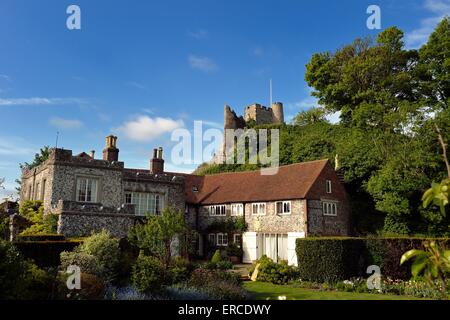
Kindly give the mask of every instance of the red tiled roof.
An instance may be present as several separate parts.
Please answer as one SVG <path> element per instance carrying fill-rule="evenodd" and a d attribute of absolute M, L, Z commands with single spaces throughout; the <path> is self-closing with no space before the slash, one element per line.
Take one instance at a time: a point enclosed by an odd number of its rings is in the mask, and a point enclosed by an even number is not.
<path fill-rule="evenodd" d="M 327 164 L 329 160 L 319 160 L 282 166 L 278 168 L 278 173 L 274 175 L 262 175 L 259 170 L 253 171 L 225 173 L 205 176 L 184 175 L 186 180 L 185 185 L 186 201 L 190 203 L 212 204 L 242 202 L 250 202 L 280 200 L 297 199 L 306 198 L 309 190 Z M 198 193 L 193 191 L 194 187 L 198 189 Z"/>

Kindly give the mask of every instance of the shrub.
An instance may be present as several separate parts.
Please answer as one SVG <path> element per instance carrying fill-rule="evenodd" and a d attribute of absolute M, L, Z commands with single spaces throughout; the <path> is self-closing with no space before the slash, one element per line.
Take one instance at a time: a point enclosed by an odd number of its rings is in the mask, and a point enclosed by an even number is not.
<path fill-rule="evenodd" d="M 21 234 L 24 235 L 47 234 L 55 234 L 57 231 L 57 225 L 59 217 L 58 215 L 50 214 L 44 215 L 44 209 L 42 201 L 32 201 L 28 200 L 23 202 L 20 206 L 19 210 L 20 214 L 29 220 L 33 223 L 30 227 L 24 230 Z"/>
<path fill-rule="evenodd" d="M 170 277 L 173 284 L 184 282 L 188 280 L 191 274 L 193 267 L 191 263 L 187 260 L 181 257 L 175 257 L 177 258 L 173 259 L 171 264 L 169 268 Z"/>
<path fill-rule="evenodd" d="M 297 239 L 296 247 L 299 270 L 299 275 L 301 279 L 320 282 L 335 282 L 348 279 L 359 276 L 367 276 L 366 269 L 369 265 L 377 265 L 381 268 L 381 272 L 384 277 L 394 279 L 401 279 L 405 280 L 410 278 L 410 271 L 411 261 L 400 266 L 400 257 L 408 250 L 421 247 L 423 242 L 431 239 L 419 238 L 392 237 L 390 238 L 350 238 L 337 237 L 333 238 L 311 238 Z M 450 243 L 449 239 L 434 239 L 444 246 Z"/>
<path fill-rule="evenodd" d="M 191 278 L 188 282 L 188 286 L 196 289 L 207 294 L 213 299 L 228 300 L 241 300 L 247 298 L 247 294 L 240 284 L 240 277 L 237 273 L 218 270 L 209 270 L 200 268 L 193 271 Z"/>
<path fill-rule="evenodd" d="M 296 268 L 288 265 L 287 261 L 281 260 L 278 264 L 271 259 L 264 255 L 260 259 L 256 261 L 250 272 L 252 274 L 257 264 L 260 264 L 257 281 L 268 282 L 275 284 L 286 284 L 297 277 L 298 273 Z"/>
<path fill-rule="evenodd" d="M 235 243 L 232 243 L 228 245 L 226 249 L 226 253 L 228 257 L 234 256 L 238 257 L 242 257 L 243 253 L 243 252 L 242 248 L 238 247 Z"/>
<path fill-rule="evenodd" d="M 111 281 L 116 277 L 119 260 L 119 240 L 115 238 L 111 237 L 108 231 L 103 230 L 99 233 L 94 234 L 90 237 L 86 238 L 77 250 L 77 251 L 89 254 L 95 257 L 97 263 L 99 274 L 105 281 Z"/>
<path fill-rule="evenodd" d="M 411 275 L 410 271 L 411 265 L 411 261 L 400 266 L 400 260 L 403 254 L 404 253 L 412 249 L 419 249 L 423 246 L 423 242 L 431 239 L 421 238 L 369 238 L 364 240 L 366 251 L 365 253 L 367 265 L 374 264 L 380 266 L 382 273 L 386 278 L 408 280 Z M 449 243 L 449 239 L 437 239 L 437 242 L 444 245 Z"/>
<path fill-rule="evenodd" d="M 0 299 L 10 299 L 17 298 L 23 290 L 25 286 L 25 276 L 27 268 L 27 264 L 18 250 L 9 242 L 0 239 Z"/>
<path fill-rule="evenodd" d="M 328 282 L 332 283 L 350 278 L 356 276 L 360 273 L 361 269 L 359 265 L 360 258 L 362 254 L 363 243 L 361 239 L 355 238 L 303 238 L 297 239 L 296 248 L 298 263 L 298 273 L 300 278 L 312 281 L 321 282 Z"/>
<path fill-rule="evenodd" d="M 166 276 L 163 266 L 159 260 L 153 257 L 149 257 L 142 254 L 141 253 L 137 259 L 136 263 L 133 267 L 131 280 L 135 287 L 140 291 L 145 293 L 156 292 L 160 291 L 162 286 L 165 282 Z"/>
<path fill-rule="evenodd" d="M 0 299 L 46 299 L 51 296 L 53 284 L 56 277 L 39 268 L 31 262 L 24 259 L 24 258 L 12 243 L 0 239 Z"/>
<path fill-rule="evenodd" d="M 222 270 L 226 270 L 233 269 L 233 263 L 229 261 L 223 260 L 216 263 L 216 268 Z"/>
<path fill-rule="evenodd" d="M 217 249 L 211 259 L 211 263 L 215 264 L 219 263 L 222 259 L 221 252 L 219 249 Z"/>
<path fill-rule="evenodd" d="M 65 252 L 67 251 L 61 253 L 60 257 L 61 263 L 60 268 L 64 273 L 70 265 L 75 265 L 80 268 L 81 272 L 89 274 L 98 275 L 101 273 L 98 267 L 98 264 L 96 259 L 94 256 L 84 252 L 75 251 L 71 252 Z"/>
<path fill-rule="evenodd" d="M 68 274 L 63 274 L 60 278 L 59 286 L 58 291 L 60 299 L 81 300 L 99 300 L 104 298 L 106 289 L 104 283 L 101 278 L 95 275 L 86 273 L 81 273 L 80 284 L 80 289 L 69 290 L 66 285 L 67 278 Z"/>

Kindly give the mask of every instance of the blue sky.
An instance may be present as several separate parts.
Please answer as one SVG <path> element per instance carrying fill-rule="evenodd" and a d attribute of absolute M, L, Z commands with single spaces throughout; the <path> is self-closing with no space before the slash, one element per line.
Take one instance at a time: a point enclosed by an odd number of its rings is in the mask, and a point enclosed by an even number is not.
<path fill-rule="evenodd" d="M 42 0 L 38 1 L 2 0 L 0 6 L 0 177 L 6 177 L 6 190 L 0 190 L 1 197 L 12 192 L 19 173 L 18 162 L 30 161 L 37 150 L 44 145 L 55 146 L 56 131 L 60 133 L 58 146 L 78 152 L 95 149 L 99 157 L 104 145 L 104 137 L 111 133 L 118 134 L 119 157 L 129 167 L 147 167 L 152 147 L 161 146 L 169 150 L 174 143 L 170 141 L 170 132 L 177 127 L 192 128 L 194 120 L 203 120 L 209 126 L 221 126 L 224 104 L 228 104 L 241 114 L 245 106 L 255 102 L 267 104 L 269 100 L 269 79 L 273 80 L 273 99 L 285 103 L 285 115 L 289 117 L 316 104 L 304 80 L 305 65 L 313 53 L 337 49 L 357 37 L 376 34 L 380 31 L 366 28 L 366 8 L 371 4 L 380 5 L 382 29 L 394 25 L 404 30 L 408 47 L 416 47 L 423 43 L 439 19 L 450 12 L 450 0 L 342 1 L 195 0 L 189 1 L 156 1 Z M 81 30 L 66 29 L 67 8 L 71 3 L 81 7 Z M 166 166 L 169 170 L 190 171 L 194 166 L 176 167 L 166 158 Z"/>

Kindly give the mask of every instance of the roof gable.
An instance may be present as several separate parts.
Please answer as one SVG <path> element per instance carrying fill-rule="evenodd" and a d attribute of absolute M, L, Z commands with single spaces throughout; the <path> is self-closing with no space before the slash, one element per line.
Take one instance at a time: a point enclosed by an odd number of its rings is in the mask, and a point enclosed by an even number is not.
<path fill-rule="evenodd" d="M 260 170 L 254 171 L 225 173 L 212 175 L 203 176 L 185 175 L 186 179 L 185 190 L 187 202 L 191 203 L 208 204 L 230 203 L 237 202 L 247 202 L 268 201 L 294 199 L 301 199 L 307 197 L 308 192 L 327 164 L 329 165 L 328 160 L 319 160 L 294 164 L 279 167 L 278 172 L 274 175 L 261 175 Z M 198 190 L 196 193 L 194 187 Z"/>

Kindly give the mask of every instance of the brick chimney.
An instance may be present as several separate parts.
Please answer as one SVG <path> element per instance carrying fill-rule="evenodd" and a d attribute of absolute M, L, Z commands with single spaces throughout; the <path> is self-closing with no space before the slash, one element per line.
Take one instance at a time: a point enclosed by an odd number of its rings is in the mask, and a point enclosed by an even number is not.
<path fill-rule="evenodd" d="M 164 171 L 164 166 L 163 151 L 162 147 L 159 147 L 157 150 L 156 147 L 153 151 L 153 157 L 150 161 L 150 171 L 154 174 L 163 173 Z"/>
<path fill-rule="evenodd" d="M 103 160 L 112 161 L 118 161 L 119 150 L 116 146 L 117 141 L 117 137 L 112 135 L 106 137 L 106 143 L 105 148 L 103 151 Z"/>

